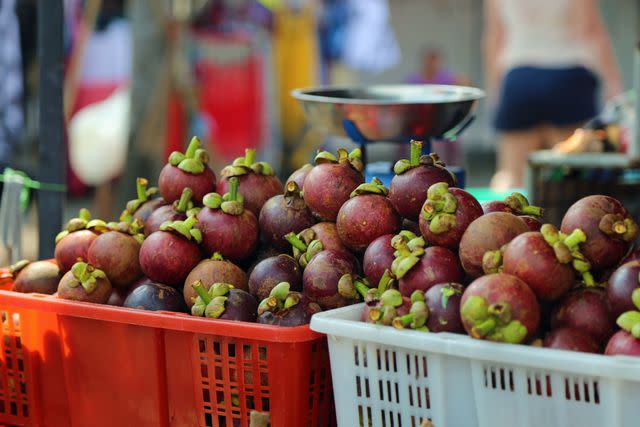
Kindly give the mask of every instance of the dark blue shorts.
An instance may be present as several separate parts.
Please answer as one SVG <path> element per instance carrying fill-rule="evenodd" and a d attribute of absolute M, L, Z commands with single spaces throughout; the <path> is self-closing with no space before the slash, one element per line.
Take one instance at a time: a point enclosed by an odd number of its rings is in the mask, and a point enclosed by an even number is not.
<path fill-rule="evenodd" d="M 543 124 L 562 126 L 585 122 L 598 114 L 598 80 L 594 73 L 583 67 L 577 67 L 558 69 L 552 69 L 532 67 L 518 67 L 509 71 L 503 80 L 499 102 L 494 123 L 496 129 L 505 131 L 527 129 Z"/>

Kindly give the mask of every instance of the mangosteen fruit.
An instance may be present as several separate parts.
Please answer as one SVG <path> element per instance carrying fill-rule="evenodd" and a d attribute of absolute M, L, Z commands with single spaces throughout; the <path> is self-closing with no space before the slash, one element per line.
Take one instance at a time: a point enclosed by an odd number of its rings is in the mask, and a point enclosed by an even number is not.
<path fill-rule="evenodd" d="M 195 282 L 200 281 L 207 288 L 214 283 L 232 283 L 236 289 L 249 291 L 247 274 L 239 267 L 230 261 L 224 259 L 219 253 L 215 253 L 211 258 L 200 261 L 191 271 L 185 279 L 183 290 L 185 301 L 190 309 L 191 308 L 197 296 L 192 286 Z"/>
<path fill-rule="evenodd" d="M 207 164 L 209 160 L 206 150 L 201 148 L 201 141 L 195 135 L 190 142 L 185 153 L 175 151 L 170 154 L 168 162 L 161 171 L 158 183 L 160 193 L 165 202 L 169 204 L 179 200 L 185 188 L 190 188 L 193 192 L 192 200 L 196 204 L 201 204 L 204 195 L 216 190 L 216 177 L 213 171 L 209 168 Z"/>
<path fill-rule="evenodd" d="M 349 199 L 345 201 L 339 211 L 336 222 L 338 234 L 344 245 L 355 252 L 363 252 L 372 241 L 385 234 L 394 234 L 399 231 L 401 223 L 400 217 L 387 197 L 388 191 L 378 178 L 373 178 L 371 182 L 359 185 L 351 194 Z"/>
<path fill-rule="evenodd" d="M 221 172 L 222 177 L 217 186 L 217 193 L 224 194 L 231 191 L 230 186 L 231 178 L 235 177 L 239 182 L 237 191 L 244 196 L 244 204 L 245 208 L 252 212 L 257 218 L 264 204 L 271 198 L 283 192 L 283 186 L 280 180 L 274 174 L 273 168 L 267 162 L 255 162 L 256 149 L 246 149 L 244 157 L 236 158 L 231 165 L 226 166 Z"/>
<path fill-rule="evenodd" d="M 315 224 L 315 220 L 308 208 L 302 196 L 301 189 L 294 181 L 288 181 L 284 194 L 274 196 L 265 202 L 259 214 L 259 224 L 262 235 L 266 243 L 275 247 L 281 250 L 285 250 L 289 248 L 289 244 L 284 237 L 289 232 L 297 233 Z"/>
<path fill-rule="evenodd" d="M 303 187 L 304 198 L 311 212 L 321 221 L 335 221 L 342 206 L 349 198 L 351 194 L 364 180 L 363 172 L 364 166 L 362 162 L 360 149 L 355 149 L 351 153 L 340 147 L 337 157 L 326 151 L 320 152 L 316 155 L 314 168 L 306 175 Z"/>
<path fill-rule="evenodd" d="M 146 224 L 147 219 L 152 212 L 158 208 L 166 204 L 163 198 L 158 197 L 158 187 L 152 187 L 148 188 L 148 180 L 140 177 L 136 179 L 136 186 L 137 198 L 128 201 L 124 210 L 120 218 L 121 221 L 132 222 L 137 218 L 145 224 Z"/>
<path fill-rule="evenodd" d="M 515 192 L 501 201 L 492 201 L 482 204 L 483 213 L 498 212 L 506 212 L 514 214 L 518 216 L 529 216 L 535 218 L 541 218 L 545 210 L 540 207 L 531 205 L 530 205 L 528 200 L 522 193 Z"/>
<path fill-rule="evenodd" d="M 105 273 L 91 265 L 84 262 L 77 262 L 72 266 L 71 270 L 64 274 L 58 285 L 57 294 L 57 298 L 79 301 L 105 304 L 111 295 L 112 287 Z"/>
<path fill-rule="evenodd" d="M 540 308 L 534 293 L 525 282 L 514 276 L 502 273 L 497 273 L 480 277 L 470 284 L 464 291 L 460 305 L 460 313 L 464 327 L 468 334 L 474 338 L 518 344 L 530 340 L 535 334 L 538 328 L 540 320 Z"/>
<path fill-rule="evenodd" d="M 196 217 L 192 216 L 183 221 L 167 222 L 161 225 L 160 231 L 153 233 L 145 239 L 140 249 L 139 260 L 142 271 L 148 278 L 155 282 L 175 286 L 182 285 L 188 275 L 201 260 L 202 256 L 198 244 L 203 240 L 200 230 L 194 227 L 197 222 Z"/>
<path fill-rule="evenodd" d="M 207 194 L 203 200 L 204 206 L 197 216 L 198 220 L 197 227 L 202 233 L 204 251 L 209 256 L 216 252 L 220 253 L 223 257 L 235 261 L 240 261 L 248 258 L 253 254 L 257 246 L 259 238 L 259 224 L 253 213 L 244 207 L 242 196 L 238 192 L 238 177 L 231 177 L 230 182 L 229 192 L 221 196 L 216 193 Z"/>
<path fill-rule="evenodd" d="M 581 251 L 590 262 L 594 271 L 599 271 L 611 267 L 616 266 L 627 253 L 637 236 L 639 231 L 638 227 L 622 204 L 617 200 L 611 197 L 602 195 L 594 195 L 580 199 L 569 208 L 562 220 L 561 231 L 567 234 L 578 228 L 582 229 L 587 236 L 587 240 L 582 246 Z"/>
<path fill-rule="evenodd" d="M 285 254 L 281 254 L 276 256 L 264 259 L 256 265 L 249 277 L 249 292 L 261 301 L 269 296 L 272 289 L 281 282 L 288 282 L 292 291 L 302 291 L 302 270 L 296 260 L 290 256 Z"/>
<path fill-rule="evenodd" d="M 105 272 L 113 287 L 120 289 L 125 289 L 142 276 L 142 271 L 139 260 L 139 255 L 142 242 L 145 238 L 142 234 L 142 224 L 139 219 L 131 223 L 124 222 L 107 224 L 107 231 L 98 236 L 92 243 L 87 253 L 88 263 Z"/>
<path fill-rule="evenodd" d="M 300 189 L 302 189 L 307 175 L 313 167 L 313 165 L 307 163 L 292 173 L 286 181 L 287 182 L 293 181 L 297 184 Z"/>
<path fill-rule="evenodd" d="M 623 355 L 640 356 L 640 288 L 636 288 L 632 293 L 631 298 L 634 308 L 620 315 L 617 319 L 616 323 L 622 330 L 613 335 L 608 342 L 605 350 L 605 354 L 610 355 Z"/>
<path fill-rule="evenodd" d="M 56 236 L 55 241 L 56 245 L 54 255 L 61 272 L 63 274 L 70 270 L 73 265 L 80 260 L 87 261 L 87 253 L 90 246 L 104 228 L 106 224 L 100 220 L 91 220 L 91 216 L 88 209 L 81 209 L 77 218 L 72 218 L 61 232 Z"/>
<path fill-rule="evenodd" d="M 235 288 L 233 285 L 224 283 L 213 283 L 208 289 L 203 286 L 202 282 L 198 281 L 192 285 L 198 296 L 194 304 L 191 308 L 192 315 L 202 317 L 249 322 L 255 322 L 257 317 L 258 307 L 258 302 L 252 295 L 245 291 Z"/>
<path fill-rule="evenodd" d="M 403 217 L 414 221 L 418 221 L 422 207 L 427 197 L 427 189 L 434 184 L 442 182 L 451 187 L 456 186 L 456 177 L 445 166 L 435 153 L 422 156 L 422 142 L 413 140 L 411 144 L 411 150 L 410 159 L 404 159 L 397 162 L 394 166 L 395 175 L 392 179 L 390 185 L 389 198 L 398 213 Z"/>
<path fill-rule="evenodd" d="M 547 334 L 544 340 L 544 347 L 572 351 L 591 353 L 600 353 L 600 347 L 596 341 L 588 334 L 578 329 L 565 327 L 553 330 Z"/>
<path fill-rule="evenodd" d="M 147 236 L 154 232 L 159 230 L 161 224 L 167 221 L 183 221 L 190 215 L 196 215 L 199 209 L 194 207 L 192 200 L 193 193 L 190 188 L 185 188 L 182 193 L 179 200 L 174 201 L 172 204 L 166 204 L 163 206 L 159 207 L 150 214 L 144 224 L 144 235 Z"/>
<path fill-rule="evenodd" d="M 307 324 L 310 322 L 312 315 L 321 311 L 321 307 L 302 293 L 290 290 L 290 285 L 286 282 L 281 282 L 272 289 L 268 297 L 262 300 L 259 305 L 257 311 L 258 315 L 257 322 L 261 324 L 273 325 L 287 327 L 293 327 Z"/>
<path fill-rule="evenodd" d="M 370 243 L 365 252 L 363 258 L 363 271 L 366 278 L 373 284 L 379 283 L 386 269 L 390 269 L 395 258 L 394 254 L 395 250 L 391 244 L 394 234 L 387 234 L 378 237 Z"/>
<path fill-rule="evenodd" d="M 432 332 L 440 332 L 463 333 L 465 332 L 460 316 L 460 302 L 465 288 L 459 283 L 440 283 L 429 288 L 424 294 L 424 300 L 428 309 L 428 317 L 425 326 Z"/>
<path fill-rule="evenodd" d="M 517 236 L 530 230 L 525 223 L 518 217 L 510 213 L 504 212 L 493 212 L 481 216 L 473 221 L 467 228 L 462 236 L 459 247 L 459 254 L 460 260 L 464 269 L 469 276 L 476 278 L 483 274 L 483 258 L 486 252 L 498 250 Z"/>
<path fill-rule="evenodd" d="M 126 297 L 123 306 L 129 308 L 153 311 L 163 311 L 182 312 L 186 313 L 188 310 L 181 292 L 173 287 L 158 283 L 151 282 L 138 287 Z"/>
<path fill-rule="evenodd" d="M 551 315 L 551 326 L 552 330 L 562 327 L 567 327 L 580 330 L 588 334 L 600 345 L 604 345 L 614 331 L 615 319 L 611 312 L 609 303 L 606 296 L 605 290 L 597 286 L 583 286 L 573 290 L 557 303 Z"/>
<path fill-rule="evenodd" d="M 56 263 L 49 261 L 41 261 L 31 262 L 27 260 L 22 260 L 9 267 L 8 274 L 9 278 L 13 279 L 13 285 L 12 290 L 16 292 L 27 293 L 54 294 L 57 290 L 58 284 L 62 276 L 59 268 Z"/>
<path fill-rule="evenodd" d="M 307 229 L 303 230 L 297 235 L 297 239 L 292 239 L 289 234 L 284 238 L 292 245 L 294 257 L 298 260 L 303 268 L 312 257 L 320 251 L 326 249 L 341 252 L 347 255 L 351 255 L 350 251 L 343 243 L 338 234 L 336 224 L 331 222 L 320 222 Z M 306 259 L 303 260 L 300 255 L 306 252 L 307 254 Z M 318 241 L 318 243 L 311 244 L 314 241 Z M 301 244 L 297 241 L 299 240 L 303 243 Z"/>
<path fill-rule="evenodd" d="M 443 246 L 454 250 L 458 247 L 463 234 L 471 222 L 483 215 L 482 207 L 476 199 L 470 193 L 458 188 L 450 188 L 445 181 L 431 185 L 428 189 L 426 198 L 419 217 L 419 225 L 421 233 L 430 245 Z"/>
<path fill-rule="evenodd" d="M 622 314 L 635 308 L 631 297 L 634 290 L 640 288 L 640 261 L 632 261 L 624 264 L 616 269 L 609 279 L 606 289 L 608 300 L 609 300 L 612 314 L 616 318 Z"/>

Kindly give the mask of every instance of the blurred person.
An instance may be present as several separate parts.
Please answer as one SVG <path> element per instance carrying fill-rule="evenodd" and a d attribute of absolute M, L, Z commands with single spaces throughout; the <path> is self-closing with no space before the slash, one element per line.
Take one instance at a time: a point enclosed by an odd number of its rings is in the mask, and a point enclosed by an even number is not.
<path fill-rule="evenodd" d="M 422 51 L 419 65 L 420 67 L 419 71 L 411 75 L 407 79 L 407 83 L 416 84 L 432 84 L 455 85 L 468 85 L 468 80 L 462 75 L 457 73 L 451 68 L 446 65 L 443 53 L 437 48 L 427 48 Z"/>
<path fill-rule="evenodd" d="M 491 187 L 498 191 L 522 186 L 524 172 L 529 154 L 565 139 L 588 120 L 596 116 L 598 112 L 599 87 L 602 80 L 605 98 L 609 99 L 621 92 L 621 80 L 608 35 L 601 18 L 598 0 L 485 0 L 485 22 L 483 44 L 488 93 L 498 93 L 494 124 L 499 134 L 497 152 L 497 171 L 491 182 Z"/>
<path fill-rule="evenodd" d="M 9 165 L 14 147 L 18 144 L 21 139 L 23 128 L 23 110 L 22 105 L 23 85 L 21 51 L 21 47 L 19 35 L 18 19 L 15 10 L 15 0 L 1 0 L 0 5 L 0 115 L 0 173 Z"/>

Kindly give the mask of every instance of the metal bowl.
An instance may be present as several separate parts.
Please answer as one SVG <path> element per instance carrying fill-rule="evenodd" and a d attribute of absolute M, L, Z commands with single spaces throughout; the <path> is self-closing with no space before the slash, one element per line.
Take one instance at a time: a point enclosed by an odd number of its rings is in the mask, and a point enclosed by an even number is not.
<path fill-rule="evenodd" d="M 453 138 L 471 122 L 478 100 L 484 97 L 484 92 L 478 88 L 446 85 L 376 85 L 372 86 L 329 86 L 294 90 L 291 95 L 300 101 L 309 125 L 319 131 L 329 135 L 342 136 L 346 135 L 358 142 L 384 141 L 389 142 L 406 142 L 412 139 L 424 140 L 431 138 Z"/>

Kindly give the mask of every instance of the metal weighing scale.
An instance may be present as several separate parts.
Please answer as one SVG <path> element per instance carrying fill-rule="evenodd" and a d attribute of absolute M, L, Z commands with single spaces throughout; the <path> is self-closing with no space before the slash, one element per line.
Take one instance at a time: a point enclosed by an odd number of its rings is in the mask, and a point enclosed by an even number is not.
<path fill-rule="evenodd" d="M 360 146 L 365 164 L 367 159 L 366 150 L 368 145 L 381 142 L 394 143 L 409 143 L 412 139 L 424 141 L 423 152 L 430 153 L 432 139 L 453 140 L 473 121 L 478 102 L 486 94 L 482 90 L 470 87 L 443 85 L 375 85 L 371 86 L 329 86 L 295 90 L 291 94 L 301 102 L 308 125 L 326 135 L 348 137 Z M 464 170 L 456 170 L 460 183 L 464 183 Z M 368 180 L 372 177 L 368 165 L 365 174 Z"/>

